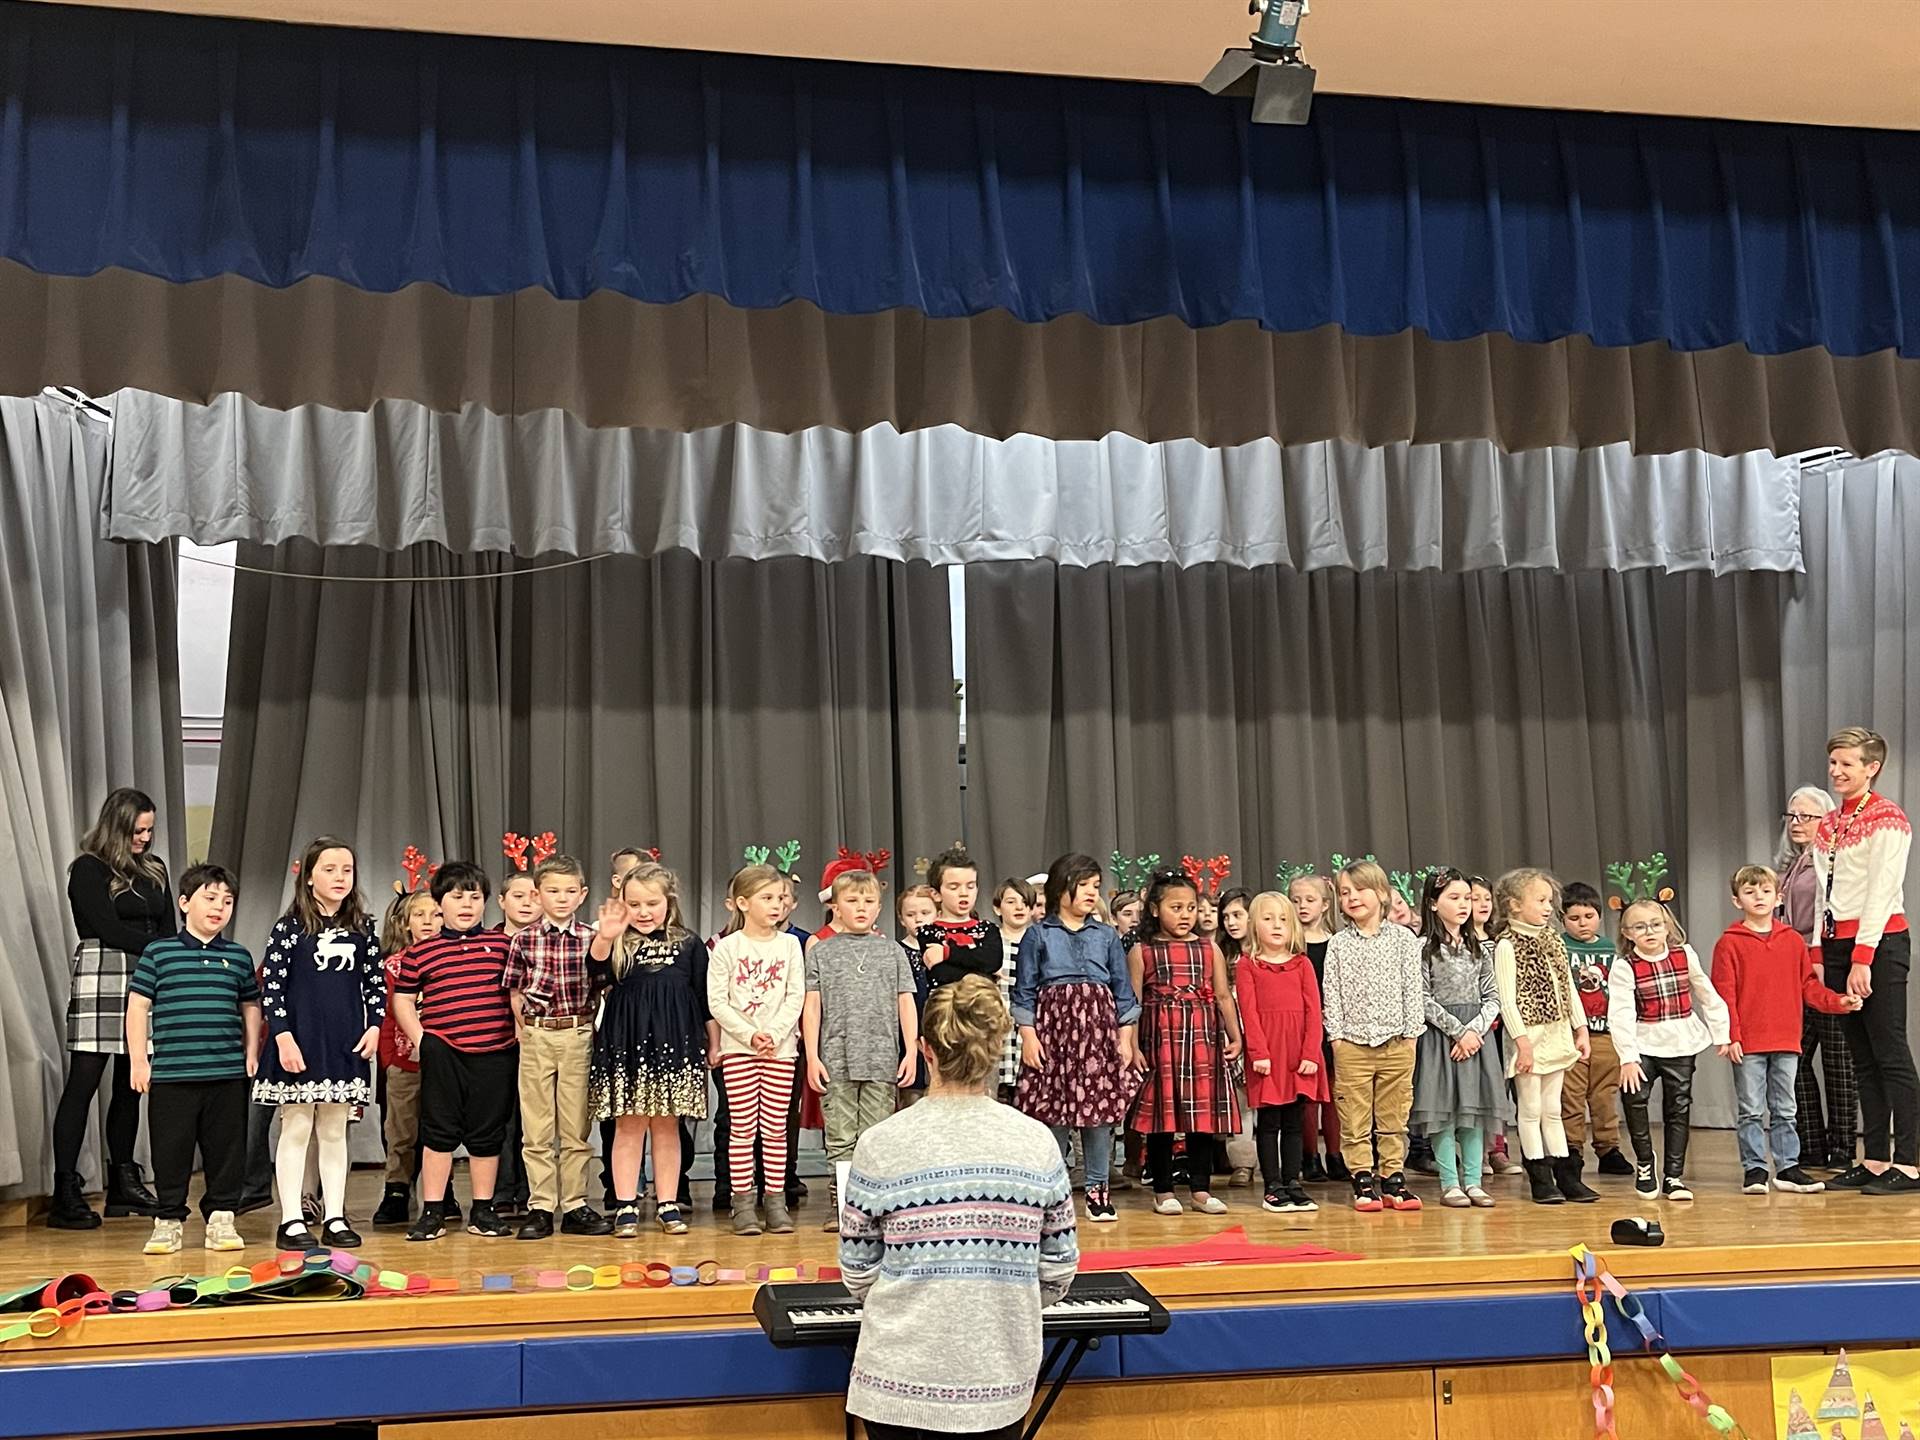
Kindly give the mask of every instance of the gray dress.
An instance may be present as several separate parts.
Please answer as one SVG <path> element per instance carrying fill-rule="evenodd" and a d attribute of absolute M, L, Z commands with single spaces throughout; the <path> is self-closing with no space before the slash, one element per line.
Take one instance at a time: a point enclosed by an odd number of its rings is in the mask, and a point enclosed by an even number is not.
<path fill-rule="evenodd" d="M 1490 943 L 1423 953 L 1424 1002 L 1428 1025 L 1418 1040 L 1411 1122 L 1430 1135 L 1442 1129 L 1471 1127 L 1495 1132 L 1515 1115 L 1505 1079 L 1502 1046 L 1488 1033 L 1500 1010 Z M 1482 1036 L 1480 1051 L 1462 1062 L 1451 1059 L 1451 1046 L 1468 1029 Z"/>

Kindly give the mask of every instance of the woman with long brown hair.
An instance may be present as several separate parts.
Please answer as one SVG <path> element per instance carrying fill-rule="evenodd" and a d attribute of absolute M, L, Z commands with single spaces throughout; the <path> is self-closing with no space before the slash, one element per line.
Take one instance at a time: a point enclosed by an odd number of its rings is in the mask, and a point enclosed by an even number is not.
<path fill-rule="evenodd" d="M 52 1228 L 91 1229 L 102 1223 L 85 1198 L 78 1162 L 95 1096 L 111 1062 L 113 1071 L 106 1128 L 109 1157 L 106 1190 L 107 1216 L 152 1215 L 158 1207 L 134 1159 L 140 1114 L 139 1099 L 132 1089 L 124 1021 L 130 975 L 147 942 L 177 929 L 166 867 L 153 848 L 157 810 L 150 796 L 124 786 L 109 794 L 69 869 L 68 895 L 78 935 L 66 1021 L 68 1072 L 53 1126 L 55 1164 L 54 1193 L 46 1221 Z"/>

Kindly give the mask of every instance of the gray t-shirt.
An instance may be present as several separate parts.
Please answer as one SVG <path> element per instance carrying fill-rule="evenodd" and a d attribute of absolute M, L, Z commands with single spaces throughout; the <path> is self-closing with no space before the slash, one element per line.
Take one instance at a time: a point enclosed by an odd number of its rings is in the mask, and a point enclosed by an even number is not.
<path fill-rule="evenodd" d="M 821 995 L 820 1057 L 832 1081 L 893 1081 L 899 1067 L 901 1043 L 898 995 L 914 993 L 916 989 L 906 952 L 890 938 L 873 932 L 865 935 L 836 934 L 816 943 L 805 958 L 806 993 Z"/>

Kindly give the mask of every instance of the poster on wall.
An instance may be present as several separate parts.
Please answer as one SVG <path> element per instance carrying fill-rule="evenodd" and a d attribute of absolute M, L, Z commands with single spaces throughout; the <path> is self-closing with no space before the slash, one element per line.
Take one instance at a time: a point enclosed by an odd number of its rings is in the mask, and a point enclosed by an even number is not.
<path fill-rule="evenodd" d="M 1776 1434 L 1784 1440 L 1916 1440 L 1915 1426 L 1920 1424 L 1920 1351 L 1912 1350 L 1850 1353 L 1842 1349 L 1837 1355 L 1775 1357 L 1771 1362 Z"/>

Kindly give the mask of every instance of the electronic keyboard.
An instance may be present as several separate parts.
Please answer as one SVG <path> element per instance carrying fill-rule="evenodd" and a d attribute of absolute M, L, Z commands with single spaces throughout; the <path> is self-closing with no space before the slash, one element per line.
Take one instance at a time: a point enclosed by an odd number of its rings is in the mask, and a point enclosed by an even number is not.
<path fill-rule="evenodd" d="M 1128 1272 L 1117 1271 L 1075 1275 L 1066 1297 L 1042 1310 L 1043 1337 L 1049 1340 L 1088 1338 L 1095 1339 L 1112 1335 L 1165 1333 L 1171 1320 L 1165 1307 Z M 862 1309 L 842 1284 L 828 1283 L 763 1283 L 755 1297 L 753 1314 L 773 1344 L 783 1348 L 820 1344 L 853 1345 L 858 1338 Z"/>

